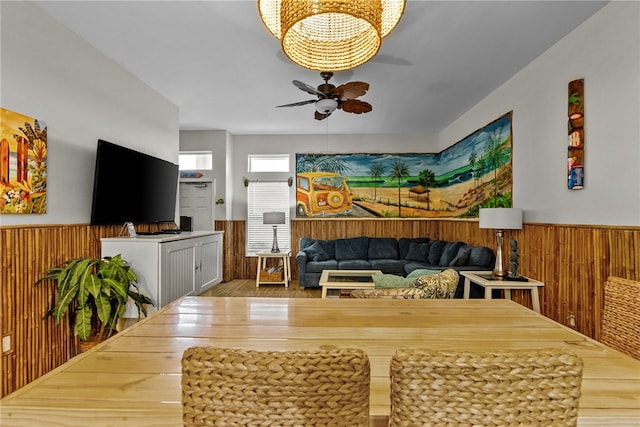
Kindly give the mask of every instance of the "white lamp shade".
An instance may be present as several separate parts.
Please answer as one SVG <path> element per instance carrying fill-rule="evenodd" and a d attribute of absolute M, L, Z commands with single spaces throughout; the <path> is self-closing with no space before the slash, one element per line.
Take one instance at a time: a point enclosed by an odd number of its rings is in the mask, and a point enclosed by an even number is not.
<path fill-rule="evenodd" d="M 523 214 L 521 209 L 517 208 L 485 208 L 479 210 L 479 228 L 496 229 L 522 229 L 522 220 Z"/>
<path fill-rule="evenodd" d="M 276 224 L 285 224 L 285 212 L 264 212 L 263 215 L 263 224 L 275 225 Z"/>

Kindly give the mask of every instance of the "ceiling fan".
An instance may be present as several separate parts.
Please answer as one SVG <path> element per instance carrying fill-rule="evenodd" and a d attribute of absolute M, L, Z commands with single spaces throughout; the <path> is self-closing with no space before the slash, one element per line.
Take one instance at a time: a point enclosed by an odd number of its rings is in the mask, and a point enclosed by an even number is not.
<path fill-rule="evenodd" d="M 369 88 L 369 84 L 365 82 L 357 81 L 345 83 L 336 87 L 328 82 L 333 75 L 333 72 L 320 72 L 321 76 L 326 83 L 318 85 L 317 89 L 307 84 L 293 79 L 293 84 L 301 90 L 318 97 L 315 99 L 277 106 L 282 107 L 300 106 L 314 103 L 316 108 L 315 115 L 315 120 L 322 120 L 330 116 L 332 112 L 338 109 L 348 112 L 358 114 L 366 113 L 372 111 L 372 107 L 369 103 L 356 99 L 366 93 Z"/>

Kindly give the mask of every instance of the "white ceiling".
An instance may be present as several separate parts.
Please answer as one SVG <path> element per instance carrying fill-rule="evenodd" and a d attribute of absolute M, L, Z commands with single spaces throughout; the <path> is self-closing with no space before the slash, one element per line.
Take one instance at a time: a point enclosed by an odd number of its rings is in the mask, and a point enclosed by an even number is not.
<path fill-rule="evenodd" d="M 370 84 L 369 92 L 360 98 L 372 104 L 374 111 L 358 116 L 338 110 L 327 120 L 317 121 L 313 118 L 314 104 L 297 107 L 279 108 L 275 106 L 314 98 L 291 84 L 295 78 L 316 87 L 323 82 L 318 72 L 305 69 L 290 62 L 281 51 L 279 41 L 269 34 L 258 16 L 254 0 L 211 1 L 41 1 L 35 2 L 56 19 L 178 106 L 181 130 L 205 130 L 224 129 L 234 134 L 368 134 L 410 134 L 437 133 L 502 84 L 604 5 L 603 1 L 408 1 L 404 15 L 395 31 L 385 39 L 378 55 L 371 61 L 351 71 L 336 73 L 333 84 L 362 79 Z"/>

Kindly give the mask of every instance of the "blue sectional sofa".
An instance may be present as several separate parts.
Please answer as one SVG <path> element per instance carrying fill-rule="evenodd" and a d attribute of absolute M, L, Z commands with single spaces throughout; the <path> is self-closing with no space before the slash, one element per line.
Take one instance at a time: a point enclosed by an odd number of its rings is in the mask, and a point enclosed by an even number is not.
<path fill-rule="evenodd" d="M 471 246 L 459 241 L 451 242 L 426 238 L 372 238 L 363 236 L 358 237 L 330 240 L 321 240 L 304 237 L 300 239 L 300 250 L 296 256 L 299 274 L 299 285 L 305 287 L 319 287 L 319 279 L 323 270 L 380 270 L 385 274 L 394 274 L 404 276 L 418 269 L 441 270 L 453 268 L 459 271 L 465 270 L 469 271 L 474 270 L 488 271 L 492 270 L 495 260 L 494 252 L 489 248 L 482 246 Z M 462 298 L 462 275 L 455 297 Z"/>

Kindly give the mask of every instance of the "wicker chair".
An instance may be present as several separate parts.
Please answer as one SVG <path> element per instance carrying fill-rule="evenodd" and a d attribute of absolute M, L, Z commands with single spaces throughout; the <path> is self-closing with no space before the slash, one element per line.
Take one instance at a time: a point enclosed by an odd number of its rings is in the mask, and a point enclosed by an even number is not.
<path fill-rule="evenodd" d="M 185 426 L 342 426 L 346 427 L 367 426 L 369 422 L 370 367 L 365 351 L 353 349 L 340 349 L 324 351 L 254 351 L 209 347 L 193 347 L 186 350 L 182 359 L 182 391 L 183 421 Z"/>
<path fill-rule="evenodd" d="M 640 310 L 640 282 L 630 280 L 618 277 L 610 276 L 605 283 L 604 292 L 604 310 L 602 320 L 601 341 L 607 345 L 640 360 Z"/>
<path fill-rule="evenodd" d="M 416 349 L 400 349 L 391 359 L 391 408 L 389 426 L 466 425 L 499 426 L 510 425 L 533 426 L 575 426 L 577 422 L 578 405 L 582 376 L 582 360 L 573 354 L 554 349 L 523 351 L 501 351 L 481 353 L 435 351 Z"/>

